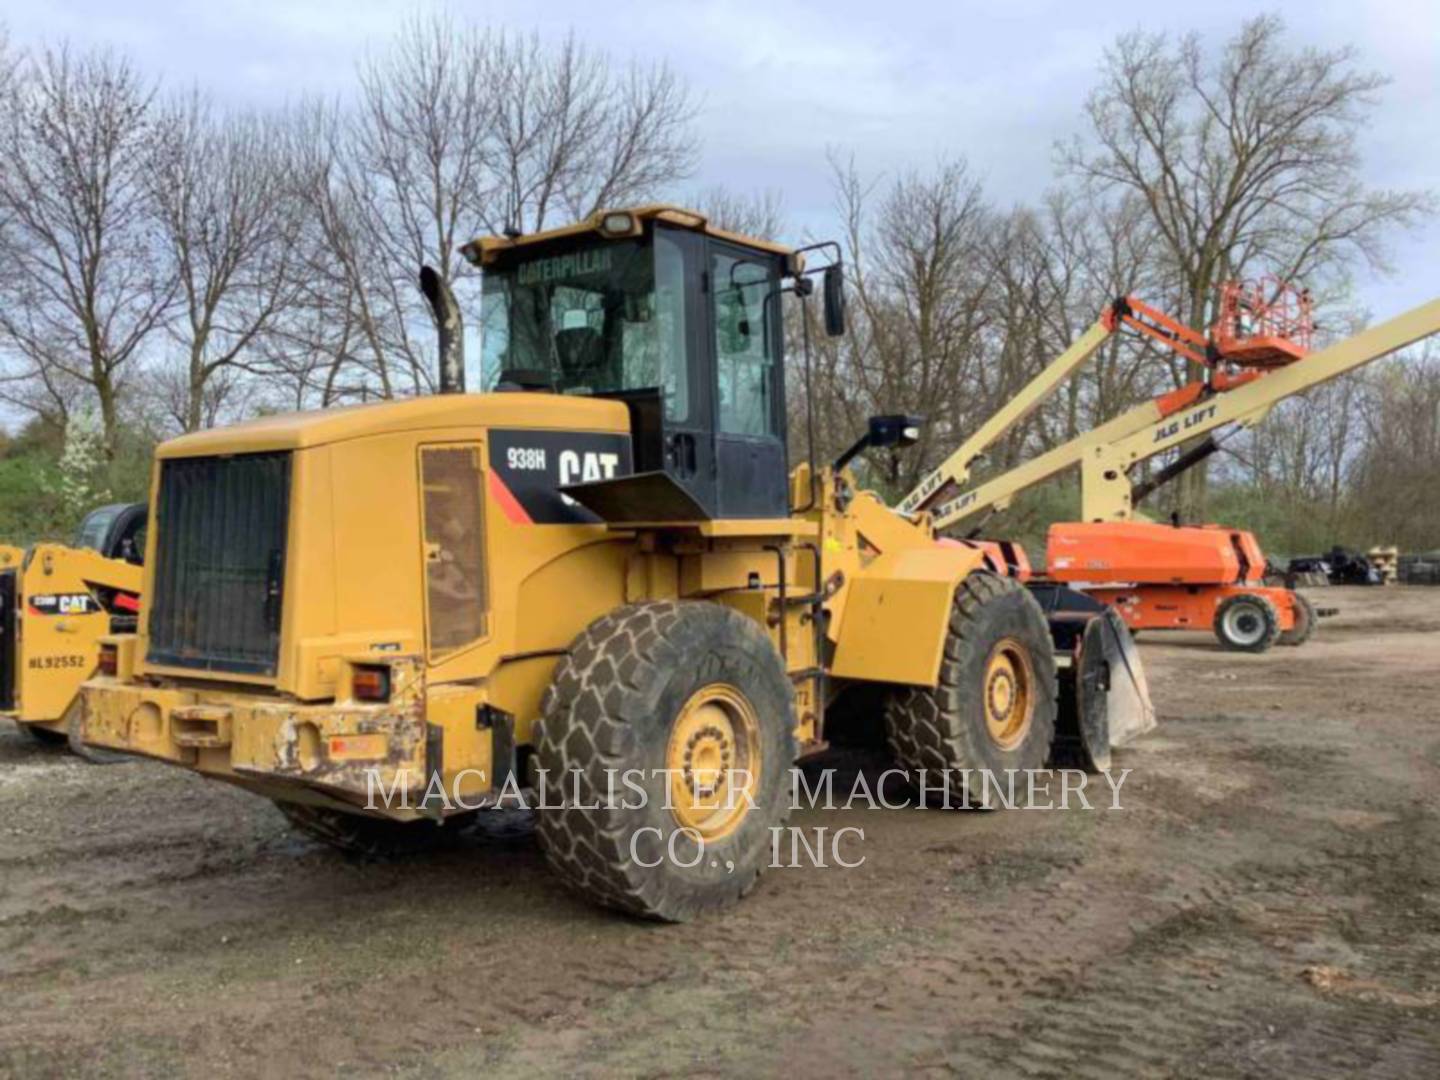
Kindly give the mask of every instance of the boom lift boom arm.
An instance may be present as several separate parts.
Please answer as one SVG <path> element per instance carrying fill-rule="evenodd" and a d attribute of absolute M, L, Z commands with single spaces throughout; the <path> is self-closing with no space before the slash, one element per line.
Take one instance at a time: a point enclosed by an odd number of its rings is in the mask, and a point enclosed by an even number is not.
<path fill-rule="evenodd" d="M 1004 509 L 1018 493 L 1078 464 L 1082 470 L 1082 516 L 1084 521 L 1123 521 L 1131 518 L 1137 493 L 1127 473 L 1137 463 L 1226 425 L 1254 426 L 1280 401 L 1349 372 L 1440 331 L 1440 302 L 1439 298 L 1286 366 L 1193 384 L 1146 402 L 1077 438 L 936 506 L 931 516 L 936 530 L 951 527 L 982 512 Z M 949 479 L 960 485 L 968 481 L 968 471 L 953 470 L 959 450 L 915 490 L 938 491 Z M 1052 373 L 1050 368 L 1023 392 L 1028 408 L 1009 422 L 1013 423 L 1038 405 L 1044 396 L 1031 400 L 1028 392 Z M 911 495 L 901 506 L 912 508 L 925 503 L 926 495 Z"/>

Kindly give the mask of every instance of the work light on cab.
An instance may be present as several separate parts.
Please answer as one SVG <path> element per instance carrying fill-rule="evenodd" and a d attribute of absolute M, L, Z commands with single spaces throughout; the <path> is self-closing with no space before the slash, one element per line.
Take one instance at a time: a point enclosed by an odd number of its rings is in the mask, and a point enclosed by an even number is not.
<path fill-rule="evenodd" d="M 606 236 L 619 237 L 632 235 L 636 231 L 634 218 L 630 213 L 624 212 L 607 213 L 603 218 L 601 223 L 600 232 Z"/>

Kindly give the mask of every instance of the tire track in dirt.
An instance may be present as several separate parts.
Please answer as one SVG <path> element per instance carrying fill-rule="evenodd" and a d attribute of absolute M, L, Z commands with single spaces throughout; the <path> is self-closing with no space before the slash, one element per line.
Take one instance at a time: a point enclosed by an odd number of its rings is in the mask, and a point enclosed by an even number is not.
<path fill-rule="evenodd" d="M 1438 1075 L 1440 891 L 1435 872 L 1439 681 L 1427 594 L 1373 591 L 1340 600 L 1346 614 L 1325 623 L 1313 646 L 1236 660 L 1204 640 L 1144 644 L 1163 727 L 1116 760 L 1130 768 L 1123 813 L 801 812 L 800 825 L 864 825 L 866 864 L 855 870 L 775 869 L 738 909 L 679 928 L 639 924 L 595 911 L 563 892 L 534 850 L 473 850 L 395 863 L 352 864 L 292 835 L 260 799 L 147 763 L 95 769 L 30 748 L 5 729 L 0 744 L 0 1073 L 238 1075 L 279 1060 L 295 1075 L 384 1072 L 426 1078 L 506 1069 L 579 1074 L 893 1074 L 900 1070 L 979 1075 Z"/>

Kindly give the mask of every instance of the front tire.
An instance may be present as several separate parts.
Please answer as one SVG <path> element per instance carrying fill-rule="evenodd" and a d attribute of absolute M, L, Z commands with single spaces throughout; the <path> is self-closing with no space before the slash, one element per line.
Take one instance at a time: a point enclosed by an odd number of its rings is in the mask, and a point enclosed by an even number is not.
<path fill-rule="evenodd" d="M 565 883 L 594 902 L 647 918 L 676 923 L 728 905 L 749 891 L 770 859 L 772 829 L 783 825 L 790 811 L 787 778 L 795 755 L 793 692 L 781 658 L 760 626 L 729 609 L 703 600 L 630 604 L 593 622 L 558 663 L 535 733 L 538 790 L 543 793 L 537 832 L 547 859 Z"/>
<path fill-rule="evenodd" d="M 102 765 L 117 764 L 134 760 L 130 755 L 90 746 L 83 741 L 83 716 L 84 704 L 82 695 L 77 695 L 67 710 L 64 721 L 65 737 L 70 750 L 74 755 L 91 764 Z"/>
<path fill-rule="evenodd" d="M 1279 635 L 1278 643 L 1287 646 L 1300 646 L 1307 642 L 1314 634 L 1319 619 L 1312 603 L 1307 597 L 1297 591 L 1293 593 L 1295 603 L 1294 624 L 1291 630 L 1284 631 Z"/>
<path fill-rule="evenodd" d="M 35 724 L 26 722 L 16 721 L 16 726 L 35 743 L 52 748 L 58 748 L 67 744 L 67 735 L 63 732 L 58 732 L 52 729 Z"/>
<path fill-rule="evenodd" d="M 1227 598 L 1217 608 L 1213 624 L 1214 634 L 1225 649 L 1258 654 L 1268 651 L 1280 637 L 1279 618 L 1275 608 L 1268 598 L 1257 594 L 1244 593 Z"/>
<path fill-rule="evenodd" d="M 917 781 L 922 779 L 927 796 L 938 793 L 948 805 L 979 807 L 993 806 L 992 789 L 997 782 L 1003 791 L 1010 778 L 1006 772 L 1044 768 L 1054 738 L 1057 701 L 1056 669 L 1048 626 L 1042 609 L 1029 592 L 1013 580 L 978 570 L 957 585 L 937 687 L 897 687 L 887 700 L 886 719 L 889 747 L 897 762 Z"/>

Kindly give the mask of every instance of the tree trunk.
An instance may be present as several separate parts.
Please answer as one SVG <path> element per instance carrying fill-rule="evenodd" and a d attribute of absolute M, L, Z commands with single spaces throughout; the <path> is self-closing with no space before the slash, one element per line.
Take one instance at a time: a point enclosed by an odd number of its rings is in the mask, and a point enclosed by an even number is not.
<path fill-rule="evenodd" d="M 118 411 L 115 390 L 108 377 L 97 380 L 96 388 L 102 422 L 104 445 L 104 454 L 107 462 L 113 461 L 116 456 L 118 441 Z"/>

